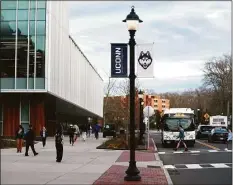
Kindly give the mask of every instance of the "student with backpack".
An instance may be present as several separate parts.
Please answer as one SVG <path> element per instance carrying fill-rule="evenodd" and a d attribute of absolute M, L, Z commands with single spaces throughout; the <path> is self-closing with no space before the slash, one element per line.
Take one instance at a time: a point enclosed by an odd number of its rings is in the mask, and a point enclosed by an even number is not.
<path fill-rule="evenodd" d="M 62 125 L 60 123 L 57 127 L 55 138 L 56 154 L 56 162 L 61 162 L 63 155 L 63 136 L 64 138 L 63 133 Z"/>
<path fill-rule="evenodd" d="M 182 142 L 185 148 L 185 151 L 188 151 L 187 145 L 185 144 L 184 139 L 185 135 L 184 134 L 184 130 L 180 124 L 179 127 L 179 134 L 177 138 L 179 138 L 179 140 L 175 149 L 174 149 L 176 152 L 179 147 L 181 142 Z"/>

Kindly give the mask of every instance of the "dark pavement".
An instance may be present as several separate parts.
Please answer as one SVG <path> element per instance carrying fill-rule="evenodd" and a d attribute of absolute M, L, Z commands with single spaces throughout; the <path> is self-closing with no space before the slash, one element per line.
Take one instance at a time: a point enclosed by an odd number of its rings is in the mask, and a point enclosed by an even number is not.
<path fill-rule="evenodd" d="M 227 169 L 225 168 L 222 169 L 218 168 L 211 168 L 209 169 L 192 169 L 168 170 L 170 176 L 172 180 L 174 185 L 178 185 L 185 184 L 183 185 L 204 184 L 202 185 L 206 184 L 215 185 L 213 184 L 223 185 L 232 184 L 232 168 Z"/>
<path fill-rule="evenodd" d="M 172 180 L 174 185 L 183 184 L 228 184 L 232 184 L 232 152 L 223 150 L 226 148 L 226 144 L 220 143 L 210 143 L 206 140 L 196 140 L 194 147 L 190 147 L 188 152 L 184 152 L 183 148 L 181 148 L 176 152 L 174 154 L 173 145 L 167 148 L 163 148 L 161 141 L 161 133 L 154 133 L 150 135 L 153 138 L 158 150 L 159 156 L 162 161 L 167 169 Z M 233 149 L 231 143 L 229 149 Z"/>

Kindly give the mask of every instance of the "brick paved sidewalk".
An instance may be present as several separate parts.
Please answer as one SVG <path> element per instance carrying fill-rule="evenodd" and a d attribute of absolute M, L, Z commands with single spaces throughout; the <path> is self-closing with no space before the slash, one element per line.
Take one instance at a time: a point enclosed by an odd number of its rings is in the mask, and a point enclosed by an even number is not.
<path fill-rule="evenodd" d="M 153 161 L 155 160 L 155 156 L 154 153 L 141 152 L 137 151 L 135 153 L 135 160 L 139 162 Z M 130 151 L 124 151 L 119 157 L 116 162 L 128 162 L 130 157 Z"/>
<path fill-rule="evenodd" d="M 143 151 L 135 151 L 135 158 L 138 163 L 144 164 L 143 167 L 138 167 L 139 171 L 140 171 L 141 181 L 136 182 L 132 182 L 124 181 L 125 173 L 128 167 L 128 163 L 126 167 L 123 163 L 125 163 L 129 161 L 130 153 L 129 151 L 123 151 L 122 153 L 116 161 L 116 164 L 111 166 L 108 170 L 97 179 L 94 183 L 94 185 L 103 185 L 108 184 L 125 185 L 123 184 L 129 185 L 127 184 L 134 185 L 168 185 L 168 183 L 164 170 L 161 166 L 156 166 L 159 168 L 151 168 L 145 167 L 149 165 L 147 164 L 152 164 L 158 160 L 156 158 L 154 153 L 156 150 L 155 146 L 152 140 L 153 139 L 150 139 L 149 152 L 147 151 L 141 152 Z"/>
<path fill-rule="evenodd" d="M 168 183 L 165 175 L 163 169 L 159 168 L 148 168 L 138 167 L 139 171 L 140 171 L 141 181 L 134 182 L 124 181 L 125 173 L 128 167 L 124 166 L 117 165 L 113 165 L 98 179 L 94 182 L 94 185 L 116 184 L 117 185 L 168 185 Z"/>

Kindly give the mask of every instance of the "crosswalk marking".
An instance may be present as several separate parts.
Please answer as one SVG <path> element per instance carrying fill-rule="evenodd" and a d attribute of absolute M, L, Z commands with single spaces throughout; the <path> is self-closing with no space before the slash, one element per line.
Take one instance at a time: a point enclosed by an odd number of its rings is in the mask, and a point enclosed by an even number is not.
<path fill-rule="evenodd" d="M 170 169 L 175 169 L 175 166 L 171 165 L 164 165 L 165 168 Z"/>
<path fill-rule="evenodd" d="M 195 150 L 191 150 L 187 151 L 173 151 L 163 152 L 165 151 L 161 152 L 158 152 L 158 154 L 176 154 L 191 153 L 200 153 L 203 152 L 201 153 L 206 152 L 214 153 L 217 152 L 232 152 L 232 150 L 199 150 L 201 151 Z"/>
<path fill-rule="evenodd" d="M 221 164 L 215 163 L 217 164 L 210 164 L 216 168 L 228 168 L 230 167 L 225 164 L 223 164 L 219 163 Z"/>
<path fill-rule="evenodd" d="M 188 168 L 192 169 L 196 169 L 203 168 L 198 164 L 186 164 L 188 165 L 184 165 Z"/>
<path fill-rule="evenodd" d="M 157 152 L 160 154 L 165 154 L 165 152 Z"/>
<path fill-rule="evenodd" d="M 197 169 L 212 168 L 232 168 L 232 163 L 208 163 L 204 164 L 182 164 L 168 165 L 164 165 L 164 168 L 169 169 L 167 170 L 172 169 Z"/>
<path fill-rule="evenodd" d="M 189 151 L 192 153 L 200 153 L 200 151 Z"/>

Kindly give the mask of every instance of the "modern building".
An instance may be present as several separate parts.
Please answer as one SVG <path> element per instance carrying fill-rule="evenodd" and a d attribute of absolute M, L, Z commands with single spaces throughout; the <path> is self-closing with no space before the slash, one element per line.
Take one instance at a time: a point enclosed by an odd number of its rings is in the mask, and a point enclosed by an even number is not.
<path fill-rule="evenodd" d="M 29 124 L 33 125 L 37 136 L 42 126 L 46 126 L 50 135 L 54 134 L 56 123 L 63 123 L 64 128 L 71 123 L 85 124 L 90 116 L 94 121 L 103 117 L 103 80 L 84 54 L 69 34 L 69 23 L 67 2 L 63 1 L 24 0 L 16 0 L 12 1 L 6 0 L 0 0 L 0 7 L 1 18 L 0 25 L 0 73 L 1 77 L 0 82 L 0 134 L 6 136 L 13 136 L 16 130 L 21 123 L 26 131 Z"/>

